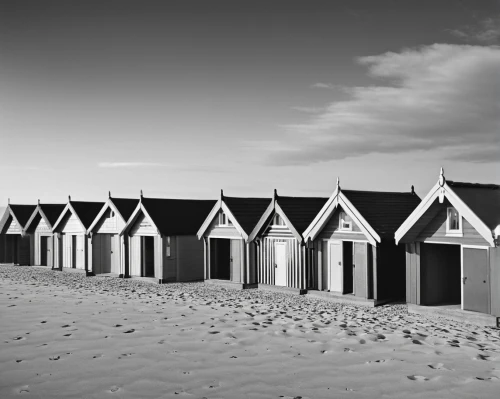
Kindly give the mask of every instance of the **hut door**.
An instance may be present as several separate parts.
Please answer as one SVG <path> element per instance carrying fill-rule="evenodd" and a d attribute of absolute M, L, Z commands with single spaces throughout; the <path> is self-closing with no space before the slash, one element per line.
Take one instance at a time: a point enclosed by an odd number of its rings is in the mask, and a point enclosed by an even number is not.
<path fill-rule="evenodd" d="M 354 242 L 354 247 L 354 295 L 363 298 L 367 298 L 367 243 Z"/>
<path fill-rule="evenodd" d="M 53 238 L 54 237 L 51 236 L 47 237 L 47 266 L 52 267 L 53 265 L 53 250 L 54 246 L 53 242 Z"/>
<path fill-rule="evenodd" d="M 101 234 L 101 240 L 100 245 L 101 243 L 100 254 L 101 254 L 100 261 L 100 273 L 111 273 L 111 264 L 112 260 L 111 249 L 111 235 L 107 234 Z"/>
<path fill-rule="evenodd" d="M 110 242 L 111 264 L 111 268 L 110 272 L 112 273 L 119 274 L 120 272 L 120 258 L 119 239 L 118 235 L 114 234 L 110 236 Z"/>
<path fill-rule="evenodd" d="M 287 286 L 287 275 L 286 270 L 287 266 L 286 251 L 286 243 L 282 242 L 275 242 L 275 286 Z"/>
<path fill-rule="evenodd" d="M 241 247 L 240 240 L 230 240 L 230 281 L 241 283 Z"/>
<path fill-rule="evenodd" d="M 463 288 L 463 309 L 473 311 L 489 314 L 489 299 L 488 301 L 489 291 L 488 258 L 487 249 L 481 249 L 462 247 L 463 271 L 463 276 L 462 280 Z"/>
<path fill-rule="evenodd" d="M 48 266 L 47 262 L 48 256 L 48 237 L 46 236 L 40 236 L 40 265 L 44 266 Z"/>
<path fill-rule="evenodd" d="M 343 270 L 342 259 L 342 242 L 338 241 L 337 242 L 328 242 L 328 252 L 329 288 L 330 291 L 338 292 L 342 292 L 342 274 Z"/>

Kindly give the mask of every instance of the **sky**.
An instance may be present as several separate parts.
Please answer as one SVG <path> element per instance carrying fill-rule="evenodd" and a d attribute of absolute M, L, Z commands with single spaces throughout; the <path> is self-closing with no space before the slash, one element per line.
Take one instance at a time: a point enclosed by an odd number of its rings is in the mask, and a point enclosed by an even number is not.
<path fill-rule="evenodd" d="M 227 196 L 270 197 L 275 187 L 281 195 L 330 196 L 338 178 L 343 189 L 410 192 L 411 184 L 422 198 L 437 181 L 441 166 L 449 180 L 500 184 L 500 1 L 371 1 L 132 1 L 2 1 L 0 5 L 0 206 L 10 203 L 66 203 L 69 194 L 73 200 L 105 201 L 108 196 L 137 198 L 141 189 L 146 197 L 183 198 L 218 198 L 221 188 Z"/>

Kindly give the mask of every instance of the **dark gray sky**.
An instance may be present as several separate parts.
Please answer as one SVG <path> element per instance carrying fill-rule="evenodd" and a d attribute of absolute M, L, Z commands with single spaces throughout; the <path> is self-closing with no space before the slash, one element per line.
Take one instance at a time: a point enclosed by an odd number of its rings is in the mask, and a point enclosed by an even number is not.
<path fill-rule="evenodd" d="M 102 200 L 110 189 L 115 196 L 137 196 L 141 187 L 147 196 L 215 197 L 222 187 L 230 195 L 270 195 L 273 188 L 290 195 L 330 195 L 338 174 L 345 188 L 407 191 L 412 183 L 422 195 L 435 182 L 442 164 L 449 179 L 500 182 L 499 169 L 500 2 L 496 1 L 181 1 L 3 1 L 0 5 L 0 167 L 3 183 L 0 192 L 0 205 L 10 196 L 13 202 L 65 201 L 69 193 L 74 199 Z"/>

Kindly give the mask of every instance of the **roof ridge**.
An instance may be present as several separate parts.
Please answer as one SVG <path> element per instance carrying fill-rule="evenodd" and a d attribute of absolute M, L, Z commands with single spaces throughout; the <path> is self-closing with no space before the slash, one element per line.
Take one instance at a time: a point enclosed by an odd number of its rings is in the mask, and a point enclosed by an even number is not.
<path fill-rule="evenodd" d="M 488 189 L 499 189 L 500 185 L 495 184 L 483 183 L 458 182 L 449 180 L 446 180 L 446 183 L 451 186 L 458 187 L 483 188 Z"/>

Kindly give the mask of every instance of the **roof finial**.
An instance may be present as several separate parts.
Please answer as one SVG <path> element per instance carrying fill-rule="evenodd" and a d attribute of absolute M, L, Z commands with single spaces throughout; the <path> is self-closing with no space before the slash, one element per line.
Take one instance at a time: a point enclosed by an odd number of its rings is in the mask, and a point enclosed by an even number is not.
<path fill-rule="evenodd" d="M 108 191 L 108 198 L 111 198 L 111 193 L 112 192 Z"/>
<path fill-rule="evenodd" d="M 338 176 L 337 178 L 336 185 L 337 191 L 340 191 L 340 180 Z"/>
<path fill-rule="evenodd" d="M 221 201 L 224 197 L 223 190 L 224 189 L 221 189 L 220 194 Z"/>
<path fill-rule="evenodd" d="M 441 167 L 440 172 L 439 181 L 438 179 L 439 184 L 441 187 L 444 186 L 446 180 L 444 175 L 444 171 L 443 167 Z"/>
<path fill-rule="evenodd" d="M 40 205 L 40 199 L 38 199 L 38 205 Z"/>
<path fill-rule="evenodd" d="M 68 196 L 68 200 L 70 203 L 71 199 L 71 197 L 69 194 Z"/>
<path fill-rule="evenodd" d="M 412 184 L 411 189 L 411 194 L 415 195 L 413 194 L 415 194 L 414 187 Z"/>
<path fill-rule="evenodd" d="M 142 201 L 143 195 L 143 191 L 141 188 L 140 193 L 140 197 Z"/>
<path fill-rule="evenodd" d="M 277 189 L 274 189 L 273 198 L 275 200 L 276 200 L 278 196 L 277 191 Z"/>
<path fill-rule="evenodd" d="M 10 198 L 8 198 L 8 205 L 10 205 Z"/>

